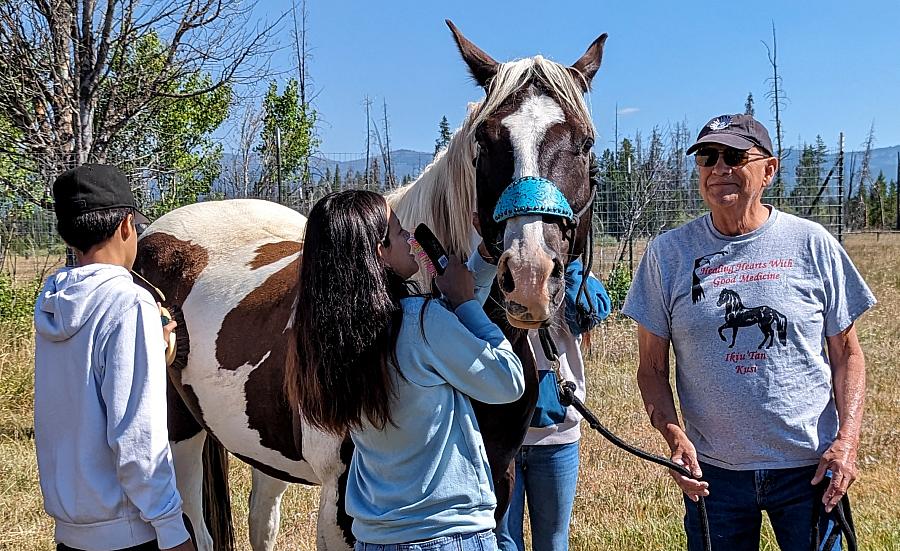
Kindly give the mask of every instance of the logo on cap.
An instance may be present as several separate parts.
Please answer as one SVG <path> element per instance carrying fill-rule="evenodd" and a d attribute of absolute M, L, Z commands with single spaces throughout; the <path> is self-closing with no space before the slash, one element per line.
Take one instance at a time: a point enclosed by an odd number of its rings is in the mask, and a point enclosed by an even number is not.
<path fill-rule="evenodd" d="M 708 125 L 708 129 L 715 131 L 722 130 L 730 126 L 733 118 L 729 115 L 723 115 L 712 120 Z"/>

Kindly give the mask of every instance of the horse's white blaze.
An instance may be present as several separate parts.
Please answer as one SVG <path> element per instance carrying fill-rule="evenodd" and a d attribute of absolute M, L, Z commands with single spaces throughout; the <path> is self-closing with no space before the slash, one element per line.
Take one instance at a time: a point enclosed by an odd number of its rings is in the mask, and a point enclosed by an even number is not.
<path fill-rule="evenodd" d="M 516 285 L 535 286 L 540 284 L 540 274 L 533 268 L 540 265 L 541 256 L 548 256 L 548 248 L 544 241 L 542 216 L 537 215 L 529 215 L 512 218 L 507 223 L 504 238 L 504 245 L 505 251 L 511 253 L 511 260 L 508 264 Z"/>
<path fill-rule="evenodd" d="M 501 124 L 508 129 L 514 154 L 514 178 L 529 176 L 539 176 L 539 149 L 547 129 L 553 125 L 565 121 L 565 116 L 563 111 L 553 99 L 544 95 L 528 97 L 516 112 L 504 118 Z"/>
<path fill-rule="evenodd" d="M 540 176 L 539 167 L 540 146 L 544 139 L 547 129 L 554 125 L 565 121 L 565 114 L 555 100 L 545 95 L 535 95 L 525 99 L 517 111 L 503 119 L 502 124 L 508 129 L 514 157 L 514 179 L 529 176 Z M 546 265 L 543 261 L 549 257 L 549 250 L 544 241 L 542 220 L 540 216 L 518 216 L 507 221 L 504 236 L 504 244 L 506 251 L 510 255 L 508 265 L 512 271 L 512 276 L 517 285 L 530 289 L 536 288 L 546 290 L 545 280 L 549 274 L 542 274 L 536 267 Z"/>

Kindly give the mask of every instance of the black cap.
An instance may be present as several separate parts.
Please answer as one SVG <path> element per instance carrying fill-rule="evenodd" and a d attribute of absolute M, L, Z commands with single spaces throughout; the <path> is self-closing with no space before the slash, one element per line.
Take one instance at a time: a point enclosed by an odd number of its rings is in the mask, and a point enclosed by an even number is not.
<path fill-rule="evenodd" d="M 149 220 L 137 209 L 132 191 L 125 175 L 121 170 L 113 166 L 96 164 L 85 164 L 76 168 L 68 170 L 60 175 L 53 184 L 53 194 L 57 219 L 71 219 L 86 213 L 115 208 L 129 208 L 135 210 L 135 224 L 149 224 Z"/>
<path fill-rule="evenodd" d="M 700 130 L 696 143 L 689 147 L 686 153 L 690 155 L 705 143 L 721 144 L 742 150 L 747 150 L 754 146 L 760 147 L 771 157 L 773 149 L 767 129 L 750 115 L 740 114 L 733 115 L 721 115 L 712 119 Z"/>

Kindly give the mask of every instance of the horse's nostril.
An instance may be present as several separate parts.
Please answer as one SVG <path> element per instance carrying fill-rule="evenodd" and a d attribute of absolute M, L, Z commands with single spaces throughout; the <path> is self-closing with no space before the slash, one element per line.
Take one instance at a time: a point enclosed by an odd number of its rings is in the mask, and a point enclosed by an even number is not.
<path fill-rule="evenodd" d="M 553 259 L 553 269 L 551 275 L 551 277 L 555 278 L 559 278 L 563 277 L 564 269 L 562 262 L 558 259 Z"/>
<path fill-rule="evenodd" d="M 503 292 L 508 294 L 513 292 L 515 289 L 515 283 L 512 275 L 510 271 L 506 270 L 500 276 L 499 281 L 501 289 Z"/>

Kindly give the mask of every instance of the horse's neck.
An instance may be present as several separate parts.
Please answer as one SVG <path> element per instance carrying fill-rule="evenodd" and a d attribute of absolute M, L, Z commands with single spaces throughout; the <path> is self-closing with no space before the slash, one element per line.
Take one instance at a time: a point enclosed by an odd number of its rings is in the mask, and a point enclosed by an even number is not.
<path fill-rule="evenodd" d="M 732 295 L 731 294 L 727 303 L 726 308 L 728 312 L 736 312 L 745 309 L 739 296 L 735 294 Z"/>

